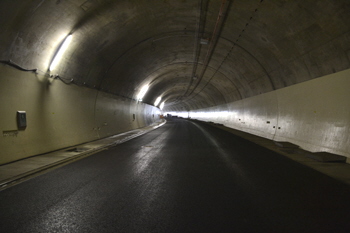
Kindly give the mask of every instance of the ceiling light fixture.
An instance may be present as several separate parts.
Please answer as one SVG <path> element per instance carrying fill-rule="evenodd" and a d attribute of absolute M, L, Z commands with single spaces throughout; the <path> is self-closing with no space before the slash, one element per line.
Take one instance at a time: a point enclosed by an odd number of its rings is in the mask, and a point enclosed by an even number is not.
<path fill-rule="evenodd" d="M 164 101 L 160 104 L 159 108 L 162 110 L 164 107 L 165 101 Z"/>
<path fill-rule="evenodd" d="M 65 39 L 61 46 L 60 47 L 53 60 L 49 68 L 50 71 L 52 71 L 57 65 L 62 57 L 64 53 L 68 47 L 72 39 L 72 35 L 70 33 Z"/>
<path fill-rule="evenodd" d="M 144 85 L 141 89 L 137 96 L 137 100 L 139 101 L 143 101 L 142 100 L 149 88 L 149 85 Z"/>
<path fill-rule="evenodd" d="M 154 106 L 158 106 L 158 105 L 160 102 L 162 98 L 159 96 L 154 103 Z"/>

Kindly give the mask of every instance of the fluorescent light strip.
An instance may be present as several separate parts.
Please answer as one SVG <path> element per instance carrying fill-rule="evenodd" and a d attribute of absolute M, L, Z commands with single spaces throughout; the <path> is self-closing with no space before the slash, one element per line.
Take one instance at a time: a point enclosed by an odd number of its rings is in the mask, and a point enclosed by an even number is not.
<path fill-rule="evenodd" d="M 154 104 L 154 106 L 158 106 L 158 105 L 160 102 L 162 98 L 159 96 L 156 100 Z"/>
<path fill-rule="evenodd" d="M 149 85 L 144 85 L 141 89 L 138 95 L 137 94 L 137 99 L 138 101 L 142 101 L 142 100 L 149 88 Z"/>
<path fill-rule="evenodd" d="M 68 47 L 72 39 L 72 35 L 68 35 L 65 39 L 63 43 L 59 49 L 59 50 L 56 54 L 49 68 L 50 71 L 52 71 L 57 65 L 61 59 L 64 53 Z"/>
<path fill-rule="evenodd" d="M 164 100 L 160 105 L 159 109 L 160 108 L 162 110 L 164 106 L 165 102 Z"/>

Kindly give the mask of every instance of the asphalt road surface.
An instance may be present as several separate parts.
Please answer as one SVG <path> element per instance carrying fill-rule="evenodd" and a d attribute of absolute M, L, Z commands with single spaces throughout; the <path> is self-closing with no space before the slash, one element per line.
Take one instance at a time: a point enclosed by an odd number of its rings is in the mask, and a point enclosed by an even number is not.
<path fill-rule="evenodd" d="M 212 126 L 180 119 L 173 119 L 160 128 L 130 141 L 29 180 L 0 192 L 0 233 L 59 232 L 165 232 L 241 232 L 314 233 L 325 232 L 329 233 L 350 232 L 350 186 L 333 179 L 250 142 L 244 140 Z"/>

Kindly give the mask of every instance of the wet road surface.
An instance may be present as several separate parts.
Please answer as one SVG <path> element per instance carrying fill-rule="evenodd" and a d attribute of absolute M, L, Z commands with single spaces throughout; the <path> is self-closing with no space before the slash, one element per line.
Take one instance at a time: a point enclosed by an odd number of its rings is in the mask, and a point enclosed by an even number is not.
<path fill-rule="evenodd" d="M 145 232 L 299 232 L 350 232 L 350 186 L 339 182 L 273 152 L 214 127 L 207 125 L 180 119 L 173 119 L 160 128 L 140 137 L 37 177 L 0 192 L 0 232 Z"/>

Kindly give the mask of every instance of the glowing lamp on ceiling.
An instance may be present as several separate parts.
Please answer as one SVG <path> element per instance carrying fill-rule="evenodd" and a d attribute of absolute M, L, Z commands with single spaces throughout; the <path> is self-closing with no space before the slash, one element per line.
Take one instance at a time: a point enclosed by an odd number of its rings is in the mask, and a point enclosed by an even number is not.
<path fill-rule="evenodd" d="M 57 52 L 49 68 L 50 71 L 52 71 L 57 65 L 61 59 L 64 53 L 68 47 L 72 39 L 72 35 L 71 34 L 67 36 Z"/>
<path fill-rule="evenodd" d="M 149 88 L 149 85 L 144 85 L 141 89 L 137 96 L 137 100 L 140 101 L 142 101 L 143 98 L 147 92 Z"/>
<path fill-rule="evenodd" d="M 160 104 L 159 108 L 162 110 L 164 107 L 165 101 L 164 101 Z"/>
<path fill-rule="evenodd" d="M 154 106 L 158 106 L 158 105 L 160 102 L 162 98 L 159 96 L 154 103 Z"/>

